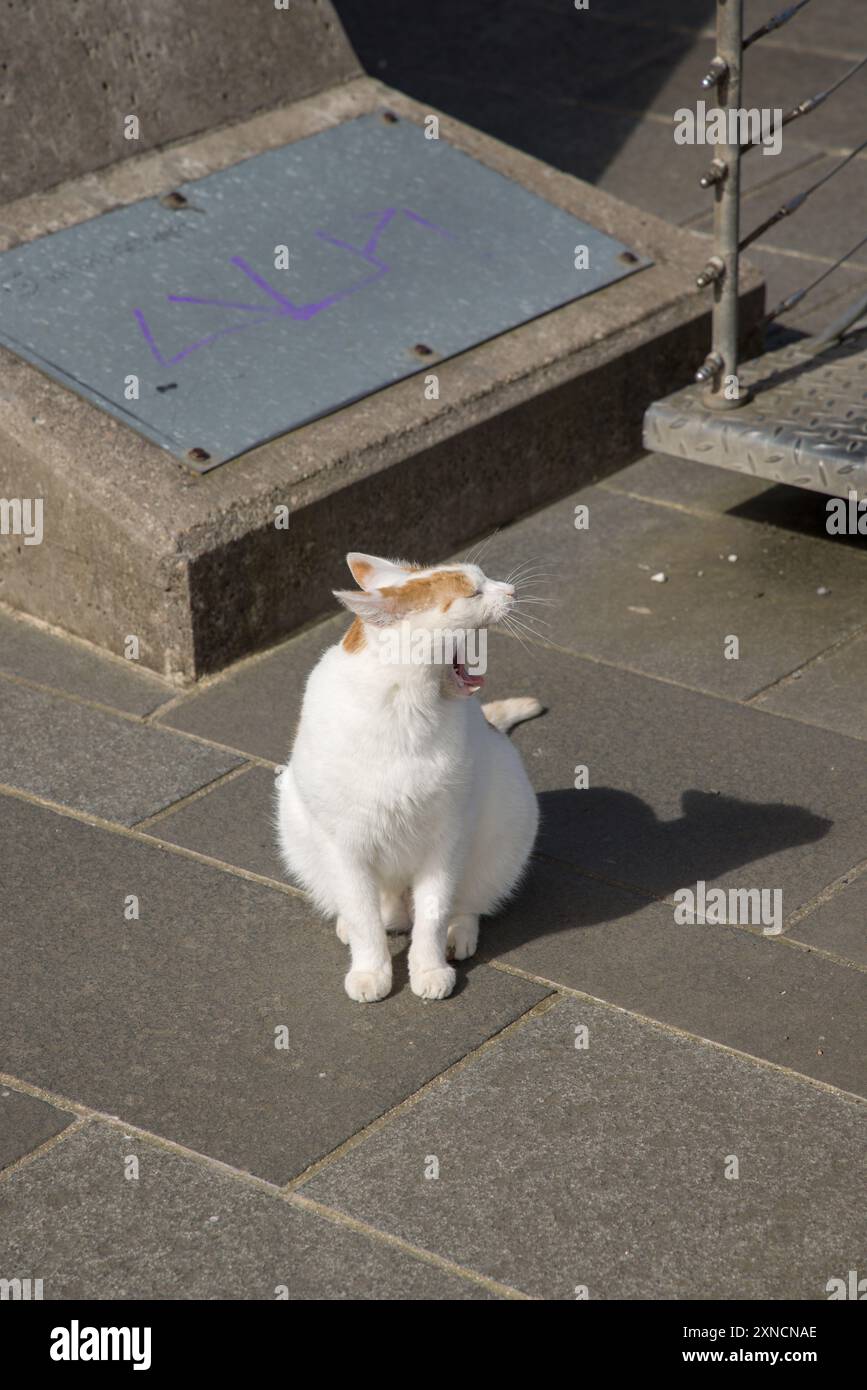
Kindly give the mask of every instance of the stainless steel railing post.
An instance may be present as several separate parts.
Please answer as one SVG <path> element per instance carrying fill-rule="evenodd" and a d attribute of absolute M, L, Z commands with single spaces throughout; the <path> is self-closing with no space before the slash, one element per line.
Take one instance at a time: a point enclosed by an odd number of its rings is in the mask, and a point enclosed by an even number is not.
<path fill-rule="evenodd" d="M 717 81 L 718 105 L 727 115 L 727 135 L 730 141 L 717 151 L 725 167 L 725 175 L 714 183 L 714 219 L 713 232 L 714 260 L 723 268 L 713 283 L 712 344 L 709 381 L 705 396 L 706 404 L 718 409 L 732 409 L 745 402 L 748 393 L 737 385 L 738 361 L 738 284 L 741 144 L 738 138 L 738 123 L 729 118 L 728 113 L 741 108 L 743 45 L 743 0 L 717 0 L 717 57 L 724 66 Z"/>

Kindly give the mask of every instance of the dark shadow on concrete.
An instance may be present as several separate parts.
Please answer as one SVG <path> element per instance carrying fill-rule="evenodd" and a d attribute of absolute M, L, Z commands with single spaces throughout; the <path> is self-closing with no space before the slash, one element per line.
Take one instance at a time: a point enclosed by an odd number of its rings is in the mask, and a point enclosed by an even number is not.
<path fill-rule="evenodd" d="M 409 933 L 392 939 L 391 944 L 393 975 L 392 989 L 387 999 L 411 989 L 408 963 L 409 947 L 411 938 Z M 474 965 L 484 963 L 471 959 L 463 962 L 449 962 L 456 966 L 456 977 L 454 987 L 449 999 L 457 999 L 468 987 L 468 977 Z M 347 963 L 349 958 L 347 953 Z"/>
<path fill-rule="evenodd" d="M 793 343 L 805 340 L 811 336 L 807 333 L 787 326 L 783 321 L 774 321 L 765 329 L 765 341 L 764 350 L 770 352 L 778 350 Z"/>
<path fill-rule="evenodd" d="M 592 184 L 599 178 L 651 103 L 674 65 L 694 46 L 697 32 L 715 13 L 714 0 L 607 0 L 603 7 L 577 12 L 570 0 L 440 0 L 430 5 L 399 0 L 335 0 L 335 8 L 367 73 L 404 92 Z M 669 170 L 660 170 L 660 178 L 681 176 L 674 157 Z M 605 111 L 591 110 L 596 101 L 609 108 Z"/>
<path fill-rule="evenodd" d="M 774 485 L 764 492 L 727 510 L 728 515 L 823 540 L 830 545 L 843 545 L 857 549 L 867 554 L 867 535 L 830 535 L 827 530 L 829 496 L 825 494 L 787 485 Z"/>
<path fill-rule="evenodd" d="M 531 871 L 517 900 L 490 922 L 496 933 L 483 942 L 484 954 L 498 953 L 553 932 L 612 921 L 639 910 L 650 897 L 666 897 L 703 879 L 708 885 L 777 852 L 824 838 L 833 823 L 803 807 L 777 803 L 754 803 L 698 790 L 683 792 L 681 817 L 661 822 L 650 806 L 633 794 L 608 787 L 578 791 L 570 788 L 540 793 L 541 828 Z M 765 869 L 741 874 L 735 887 L 775 888 Z"/>

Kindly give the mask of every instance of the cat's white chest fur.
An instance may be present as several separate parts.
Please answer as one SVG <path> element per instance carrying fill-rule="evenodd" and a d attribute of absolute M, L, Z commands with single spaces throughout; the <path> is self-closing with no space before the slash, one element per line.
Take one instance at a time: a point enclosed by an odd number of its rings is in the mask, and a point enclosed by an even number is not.
<path fill-rule="evenodd" d="M 477 745 L 492 734 L 476 702 L 448 700 L 427 692 L 425 679 L 384 679 L 368 654 L 348 655 L 339 645 L 326 653 L 310 677 L 291 766 L 296 790 L 331 836 L 359 844 L 369 858 L 386 857 L 394 863 L 416 858 L 418 837 L 438 833 L 444 816 L 466 816 L 473 783 L 472 768 L 485 757 Z"/>
<path fill-rule="evenodd" d="M 525 866 L 537 830 L 537 802 L 516 749 L 500 729 L 539 711 L 538 701 L 500 701 L 490 723 L 475 699 L 463 697 L 471 677 L 434 663 L 401 665 L 383 660 L 369 606 L 363 607 L 369 624 L 324 654 L 308 680 L 292 757 L 277 783 L 277 822 L 280 847 L 287 868 L 324 912 L 337 918 L 338 935 L 351 946 L 352 965 L 345 982 L 350 997 L 365 1002 L 385 996 L 391 985 L 391 963 L 385 931 L 405 927 L 411 914 L 413 934 L 409 957 L 411 986 L 423 998 L 442 998 L 451 992 L 455 976 L 447 954 L 461 960 L 475 951 L 479 916 L 492 911 L 513 892 Z M 373 557 L 349 557 L 363 567 L 390 565 Z M 393 593 L 400 585 L 382 583 L 382 569 L 373 592 Z M 434 577 L 423 597 L 435 601 L 439 582 Z M 397 609 L 392 621 L 419 623 Z"/>

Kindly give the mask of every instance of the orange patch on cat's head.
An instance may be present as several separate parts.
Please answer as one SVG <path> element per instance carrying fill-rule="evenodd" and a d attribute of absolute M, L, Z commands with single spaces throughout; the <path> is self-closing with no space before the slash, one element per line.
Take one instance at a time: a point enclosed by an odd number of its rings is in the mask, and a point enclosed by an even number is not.
<path fill-rule="evenodd" d="M 355 617 L 350 627 L 342 640 L 342 646 L 348 653 L 356 653 L 364 648 L 366 641 L 364 623 L 360 617 Z"/>
<path fill-rule="evenodd" d="M 408 580 L 403 585 L 383 587 L 379 592 L 394 603 L 396 617 L 412 612 L 427 611 L 438 607 L 445 612 L 456 598 L 473 596 L 475 589 L 473 582 L 460 571 L 441 571 L 430 575 Z"/>

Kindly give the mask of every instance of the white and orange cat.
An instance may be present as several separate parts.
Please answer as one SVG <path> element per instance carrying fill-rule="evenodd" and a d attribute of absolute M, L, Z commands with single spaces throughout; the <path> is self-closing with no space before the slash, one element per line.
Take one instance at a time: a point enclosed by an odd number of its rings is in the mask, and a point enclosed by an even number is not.
<path fill-rule="evenodd" d="M 325 652 L 307 680 L 300 720 L 290 761 L 278 777 L 277 826 L 285 865 L 324 913 L 336 917 L 337 935 L 352 951 L 344 987 L 353 1001 L 382 1000 L 391 990 L 392 968 L 386 933 L 412 926 L 408 971 L 413 992 L 424 999 L 443 999 L 452 992 L 456 972 L 448 960 L 470 958 L 477 948 L 479 916 L 493 912 L 517 888 L 538 830 L 537 801 L 517 751 L 505 734 L 513 725 L 542 711 L 535 698 L 508 699 L 481 706 L 473 697 L 484 679 L 467 668 L 460 646 L 437 640 L 442 632 L 478 635 L 490 625 L 508 621 L 516 600 L 514 585 L 489 579 L 472 563 L 423 568 L 354 552 L 346 560 L 359 589 L 335 592 L 355 619 L 342 641 Z"/>

